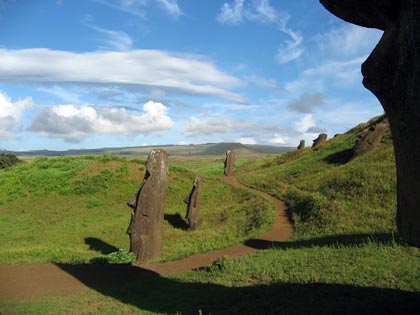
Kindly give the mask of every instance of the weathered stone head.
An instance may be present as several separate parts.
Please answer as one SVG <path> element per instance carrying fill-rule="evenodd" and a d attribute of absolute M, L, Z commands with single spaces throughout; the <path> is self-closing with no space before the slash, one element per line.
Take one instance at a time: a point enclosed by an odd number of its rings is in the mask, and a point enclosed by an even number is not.
<path fill-rule="evenodd" d="M 327 138 L 327 134 L 323 133 L 322 133 L 314 140 L 313 141 L 312 149 L 314 150 L 318 150 L 319 146 L 326 142 Z"/>
<path fill-rule="evenodd" d="M 319 0 L 327 9 L 337 16 L 351 23 L 365 27 L 376 28 L 384 31 L 382 38 L 367 60 L 362 65 L 363 82 L 364 86 L 374 93 L 381 103 L 388 117 L 393 137 L 397 169 L 397 189 L 398 193 L 397 226 L 402 237 L 409 243 L 420 246 L 420 194 L 418 190 L 420 186 L 420 131 L 419 127 L 420 113 L 420 0 Z"/>
<path fill-rule="evenodd" d="M 380 123 L 371 127 L 355 144 L 353 151 L 353 155 L 351 161 L 373 150 L 377 147 L 381 140 L 384 133 L 388 127 L 388 125 L 384 123 Z"/>
<path fill-rule="evenodd" d="M 305 140 L 300 140 L 300 142 L 297 148 L 297 150 L 301 150 L 305 148 Z"/>

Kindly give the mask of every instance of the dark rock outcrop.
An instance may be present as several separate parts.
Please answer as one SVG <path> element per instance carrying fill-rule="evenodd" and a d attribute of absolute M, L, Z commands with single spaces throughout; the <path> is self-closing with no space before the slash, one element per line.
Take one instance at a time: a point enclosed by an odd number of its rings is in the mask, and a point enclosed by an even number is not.
<path fill-rule="evenodd" d="M 146 164 L 146 172 L 142 183 L 135 197 L 131 198 L 127 203 L 133 210 L 131 217 L 131 221 L 127 232 L 130 238 L 130 251 L 134 253 L 138 261 L 146 261 L 159 258 L 162 252 L 164 210 L 164 206 L 168 181 L 168 158 L 167 153 L 163 150 L 152 150 L 149 154 Z"/>
<path fill-rule="evenodd" d="M 188 221 L 189 229 L 194 230 L 200 227 L 202 223 L 200 216 L 200 202 L 202 186 L 202 179 L 198 177 L 194 181 L 192 189 L 186 201 L 187 205 L 187 209 L 186 218 Z"/>
<path fill-rule="evenodd" d="M 300 140 L 300 142 L 297 148 L 297 150 L 301 150 L 305 148 L 305 140 Z"/>
<path fill-rule="evenodd" d="M 420 183 L 420 131 L 419 127 L 420 114 L 420 1 L 416 0 L 319 0 L 327 9 L 337 16 L 351 23 L 366 27 L 378 28 L 384 31 L 382 38 L 367 60 L 362 64 L 363 83 L 380 101 L 388 117 L 394 143 L 397 171 L 397 223 L 398 231 L 406 242 L 420 247 L 420 195 L 419 191 Z"/>
<path fill-rule="evenodd" d="M 353 149 L 353 155 L 350 160 L 352 160 L 365 154 L 375 149 L 380 142 L 384 133 L 388 126 L 384 122 L 370 128 L 368 132 L 357 141 Z"/>
<path fill-rule="evenodd" d="M 313 141 L 312 149 L 314 150 L 318 150 L 319 146 L 326 142 L 327 138 L 327 134 L 323 133 L 322 133 L 314 140 Z"/>
<path fill-rule="evenodd" d="M 224 164 L 224 175 L 227 176 L 233 176 L 234 174 L 234 151 L 230 150 L 229 149 L 226 153 L 226 156 Z"/>

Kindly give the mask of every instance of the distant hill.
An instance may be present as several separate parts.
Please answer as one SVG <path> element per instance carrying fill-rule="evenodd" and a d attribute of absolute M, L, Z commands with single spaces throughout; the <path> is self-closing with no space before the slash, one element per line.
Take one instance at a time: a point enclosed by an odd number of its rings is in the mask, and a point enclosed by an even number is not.
<path fill-rule="evenodd" d="M 155 148 L 160 148 L 166 150 L 169 155 L 221 155 L 225 154 L 227 150 L 235 150 L 238 155 L 244 154 L 249 155 L 258 155 L 262 154 L 267 155 L 284 153 L 295 149 L 291 147 L 284 147 L 264 145 L 246 145 L 238 143 L 208 143 L 206 144 L 176 145 L 168 145 L 148 146 L 109 148 L 87 149 L 75 149 L 63 151 L 40 150 L 24 151 L 5 151 L 5 153 L 10 153 L 22 157 L 48 156 L 46 157 L 60 156 L 98 155 L 110 155 L 133 156 L 147 156 L 150 151 Z"/>

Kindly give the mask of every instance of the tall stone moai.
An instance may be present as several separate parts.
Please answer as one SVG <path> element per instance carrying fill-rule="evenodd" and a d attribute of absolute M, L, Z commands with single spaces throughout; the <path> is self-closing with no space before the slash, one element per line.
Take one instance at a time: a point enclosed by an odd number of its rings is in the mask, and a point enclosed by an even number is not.
<path fill-rule="evenodd" d="M 188 221 L 189 229 L 194 230 L 200 227 L 202 223 L 200 216 L 200 202 L 202 186 L 202 178 L 196 177 L 194 181 L 192 189 L 186 201 L 187 205 L 187 209 L 186 218 Z"/>
<path fill-rule="evenodd" d="M 227 176 L 233 176 L 234 174 L 234 152 L 233 150 L 229 150 L 226 152 L 226 156 L 224 164 L 224 175 Z"/>
<path fill-rule="evenodd" d="M 327 134 L 323 133 L 322 133 L 314 140 L 313 141 L 312 149 L 314 150 L 318 150 L 319 146 L 326 142 L 327 138 Z"/>
<path fill-rule="evenodd" d="M 131 221 L 127 231 L 130 238 L 130 251 L 134 253 L 138 261 L 145 261 L 160 258 L 162 252 L 163 234 L 164 206 L 168 182 L 168 158 L 167 153 L 163 150 L 152 150 L 149 154 L 146 163 L 146 172 L 142 183 L 136 195 L 128 201 L 128 205 L 133 209 L 131 216 Z"/>
<path fill-rule="evenodd" d="M 300 142 L 297 148 L 297 150 L 301 150 L 305 148 L 305 140 L 300 140 Z"/>
<path fill-rule="evenodd" d="M 420 0 L 320 0 L 325 8 L 343 20 L 360 26 L 379 29 L 384 31 L 381 39 L 366 61 L 362 64 L 363 83 L 380 101 L 388 117 L 393 138 L 397 173 L 397 213 L 396 220 L 399 233 L 407 243 L 420 247 L 420 195 L 419 191 L 420 183 L 420 130 L 419 126 L 420 114 Z"/>

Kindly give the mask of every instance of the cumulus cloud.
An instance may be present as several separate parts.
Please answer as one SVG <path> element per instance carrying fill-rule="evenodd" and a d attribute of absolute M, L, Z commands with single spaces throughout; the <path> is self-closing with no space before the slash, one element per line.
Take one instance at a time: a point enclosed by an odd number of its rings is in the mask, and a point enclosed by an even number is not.
<path fill-rule="evenodd" d="M 309 114 L 304 114 L 301 118 L 294 123 L 294 129 L 300 133 L 305 133 L 311 128 L 316 126 L 313 116 L 314 115 L 307 113 Z"/>
<path fill-rule="evenodd" d="M 166 106 L 160 103 L 150 101 L 143 105 L 143 111 L 137 111 L 119 107 L 104 107 L 85 105 L 59 105 L 46 108 L 36 115 L 28 128 L 28 131 L 36 132 L 45 137 L 62 139 L 68 142 L 79 142 L 91 134 L 144 134 L 157 133 L 169 130 L 174 126 L 172 119 L 168 116 Z"/>
<path fill-rule="evenodd" d="M 252 138 L 248 137 L 241 137 L 243 138 L 239 138 L 236 142 L 246 145 L 247 144 L 252 145 L 257 144 L 256 140 Z"/>
<path fill-rule="evenodd" d="M 22 127 L 22 114 L 24 110 L 30 108 L 32 105 L 32 98 L 26 98 L 22 100 L 16 102 L 12 102 L 10 98 L 7 95 L 7 94 L 0 91 L 0 140 L 8 140 L 16 138 L 16 134 Z"/>
<path fill-rule="evenodd" d="M 288 108 L 294 111 L 300 112 L 303 113 L 310 113 L 315 109 L 324 105 L 325 103 L 324 99 L 324 95 L 320 93 L 309 94 L 305 93 L 297 100 L 293 100 L 289 105 Z"/>
<path fill-rule="evenodd" d="M 104 84 L 108 85 L 112 84 L 129 87 L 136 86 L 141 87 L 169 89 L 176 92 L 182 93 L 217 97 L 245 104 L 246 99 L 240 95 L 225 89 L 238 86 L 243 83 L 237 78 L 227 74 L 220 70 L 211 62 L 195 55 L 180 55 L 158 50 L 135 50 L 123 52 L 102 52 L 78 53 L 66 51 L 60 51 L 40 48 L 16 50 L 0 49 L 0 82 L 39 83 L 51 83 Z"/>
<path fill-rule="evenodd" d="M 287 63 L 299 58 L 302 54 L 304 50 L 302 46 L 303 40 L 303 36 L 299 33 L 286 26 L 290 19 L 290 15 L 285 12 L 280 12 L 271 6 L 269 0 L 255 0 L 251 1 L 243 0 L 234 0 L 234 3 L 225 3 L 222 5 L 220 13 L 216 17 L 219 23 L 223 24 L 238 25 L 245 21 L 250 21 L 264 23 L 272 23 L 277 25 L 280 31 L 287 35 L 289 38 L 279 47 L 275 58 L 277 62 L 282 64 Z"/>
<path fill-rule="evenodd" d="M 269 139 L 268 142 L 275 144 L 279 144 L 283 145 L 287 143 L 288 142 L 288 138 L 279 134 L 276 133 L 273 138 Z"/>

